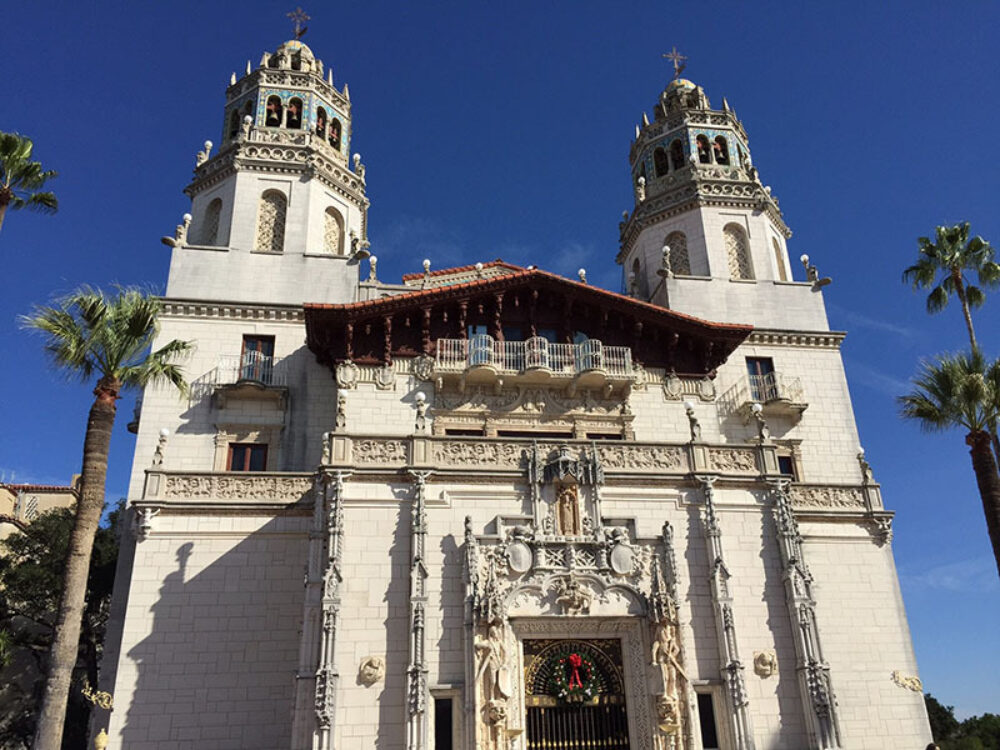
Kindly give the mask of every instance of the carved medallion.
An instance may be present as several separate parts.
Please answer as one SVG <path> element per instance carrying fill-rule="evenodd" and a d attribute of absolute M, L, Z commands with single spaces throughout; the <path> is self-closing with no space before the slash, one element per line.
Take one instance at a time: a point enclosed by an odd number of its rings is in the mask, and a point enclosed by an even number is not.
<path fill-rule="evenodd" d="M 610 554 L 609 560 L 612 570 L 618 575 L 622 576 L 627 575 L 632 572 L 635 554 L 632 548 L 622 544 L 618 544 L 612 550 Z"/>
<path fill-rule="evenodd" d="M 507 554 L 509 565 L 512 571 L 519 573 L 525 573 L 531 568 L 532 562 L 532 552 L 528 545 L 521 541 L 515 541 L 507 546 Z"/>

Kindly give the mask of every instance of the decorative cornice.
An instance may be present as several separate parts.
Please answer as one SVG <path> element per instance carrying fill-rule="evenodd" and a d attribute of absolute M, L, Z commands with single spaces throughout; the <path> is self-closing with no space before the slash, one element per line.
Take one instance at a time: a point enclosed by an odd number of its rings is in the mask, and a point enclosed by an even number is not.
<path fill-rule="evenodd" d="M 745 345 L 757 345 L 780 346 L 799 348 L 839 349 L 847 333 L 840 331 L 816 332 L 766 329 L 755 329 L 746 341 Z"/>
<path fill-rule="evenodd" d="M 239 302 L 207 301 L 171 298 L 161 298 L 160 318 L 205 318 L 304 323 L 304 313 L 302 306 L 288 305 L 265 305 Z"/>

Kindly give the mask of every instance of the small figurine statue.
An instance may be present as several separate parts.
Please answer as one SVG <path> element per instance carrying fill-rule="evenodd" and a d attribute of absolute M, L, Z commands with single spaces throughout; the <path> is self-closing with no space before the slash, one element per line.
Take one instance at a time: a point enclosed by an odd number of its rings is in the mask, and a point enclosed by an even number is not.
<path fill-rule="evenodd" d="M 643 202 L 646 198 L 646 181 L 645 177 L 641 176 L 637 179 L 636 188 L 636 198 L 638 202 Z"/>
<path fill-rule="evenodd" d="M 810 257 L 806 254 L 801 254 L 800 260 L 806 271 L 807 281 L 813 283 L 816 288 L 820 288 L 832 283 L 832 279 L 829 277 L 820 278 L 817 267 L 810 263 Z"/>
<path fill-rule="evenodd" d="M 426 415 L 427 407 L 427 401 L 426 396 L 422 391 L 418 391 L 415 395 L 416 418 L 415 425 L 415 429 L 417 433 L 426 433 L 427 421 Z"/>
<path fill-rule="evenodd" d="M 377 282 L 377 271 L 378 257 L 373 255 L 369 257 L 369 263 L 370 265 L 368 282 Z"/>
<path fill-rule="evenodd" d="M 242 121 L 241 132 L 242 140 L 249 140 L 250 130 L 253 123 L 253 119 L 251 115 L 247 114 L 249 115 L 245 115 Z"/>
<path fill-rule="evenodd" d="M 661 253 L 661 267 L 657 270 L 658 275 L 664 278 L 669 278 L 673 276 L 670 257 L 671 249 L 668 244 L 664 244 Z"/>
<path fill-rule="evenodd" d="M 361 160 L 361 156 L 358 152 L 353 155 L 353 161 L 355 174 L 363 181 L 365 180 L 366 169 Z"/>
<path fill-rule="evenodd" d="M 204 150 L 198 152 L 196 156 L 196 167 L 199 167 L 209 160 L 213 143 L 207 139 L 204 143 Z"/>
<path fill-rule="evenodd" d="M 695 415 L 694 408 L 694 404 L 690 401 L 685 401 L 684 404 L 689 423 L 690 439 L 691 442 L 697 442 L 701 440 L 701 427 L 699 422 Z"/>
<path fill-rule="evenodd" d="M 581 283 L 587 284 L 587 276 L 585 267 L 578 269 L 578 276 Z"/>
<path fill-rule="evenodd" d="M 430 273 L 431 263 L 430 259 L 425 258 L 422 263 L 423 273 L 422 288 L 427 288 L 430 284 Z"/>
<path fill-rule="evenodd" d="M 170 434 L 168 428 L 162 428 L 159 432 L 158 443 L 155 449 L 151 465 L 154 467 L 162 466 L 165 455 L 165 449 L 167 444 L 167 440 Z"/>
<path fill-rule="evenodd" d="M 753 418 L 757 424 L 758 439 L 763 443 L 769 442 L 770 438 L 770 430 L 763 415 L 763 406 L 759 403 L 755 402 L 751 407 L 751 413 Z"/>
<path fill-rule="evenodd" d="M 338 393 L 337 402 L 337 409 L 335 427 L 335 431 L 342 432 L 346 427 L 346 394 L 342 391 Z"/>
<path fill-rule="evenodd" d="M 864 448 L 859 446 L 859 451 L 857 455 L 862 475 L 862 484 L 867 486 L 868 485 L 874 484 L 873 470 L 870 464 L 866 459 Z"/>

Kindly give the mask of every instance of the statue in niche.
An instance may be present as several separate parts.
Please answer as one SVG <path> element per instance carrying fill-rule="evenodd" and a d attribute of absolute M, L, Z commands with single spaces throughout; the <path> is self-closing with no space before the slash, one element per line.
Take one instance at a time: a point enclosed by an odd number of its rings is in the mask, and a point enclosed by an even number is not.
<path fill-rule="evenodd" d="M 564 536 L 578 536 L 581 532 L 577 485 L 565 485 L 558 489 L 557 498 L 557 516 L 559 533 Z"/>
<path fill-rule="evenodd" d="M 485 677 L 482 684 L 484 701 L 492 702 L 496 700 L 504 700 L 510 696 L 509 676 L 506 665 L 507 658 L 503 625 L 500 621 L 494 621 L 488 626 L 486 637 L 476 637 L 474 644 L 476 652 L 480 655 L 480 665 L 476 677 L 477 681 Z"/>
<path fill-rule="evenodd" d="M 557 602 L 562 608 L 564 614 L 572 616 L 584 614 L 588 614 L 593 598 L 590 592 L 584 589 L 572 573 L 567 577 L 556 584 Z"/>
<path fill-rule="evenodd" d="M 664 696 L 676 704 L 678 700 L 678 675 L 686 677 L 678 661 L 679 649 L 675 624 L 668 619 L 664 619 L 656 624 L 653 645 L 651 651 L 651 664 L 659 665 L 663 676 Z"/>

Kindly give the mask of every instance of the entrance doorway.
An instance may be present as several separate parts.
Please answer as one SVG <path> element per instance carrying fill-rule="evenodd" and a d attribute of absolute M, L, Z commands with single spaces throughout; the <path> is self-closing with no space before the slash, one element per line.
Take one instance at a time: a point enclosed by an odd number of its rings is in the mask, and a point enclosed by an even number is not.
<path fill-rule="evenodd" d="M 588 750 L 592 749 L 629 750 L 629 735 L 621 653 L 621 641 L 617 639 L 580 640 L 574 639 L 524 640 L 527 740 L 529 750 Z"/>

